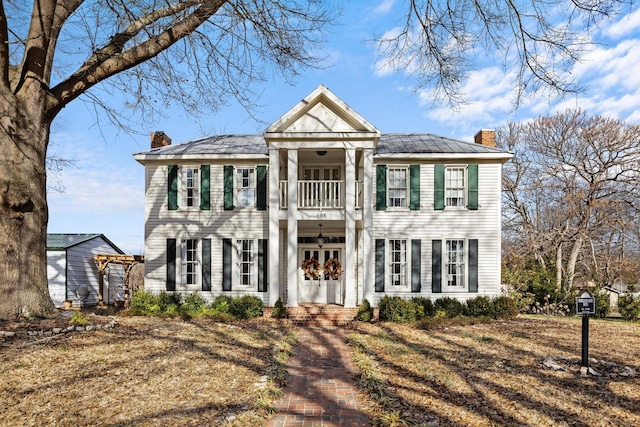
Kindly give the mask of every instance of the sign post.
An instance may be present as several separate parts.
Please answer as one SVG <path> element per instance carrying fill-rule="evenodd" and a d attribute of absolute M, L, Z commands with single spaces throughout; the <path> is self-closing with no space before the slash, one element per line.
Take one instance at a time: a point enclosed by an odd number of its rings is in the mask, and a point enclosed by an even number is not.
<path fill-rule="evenodd" d="M 589 315 L 596 313 L 595 308 L 595 299 L 585 291 L 581 296 L 576 298 L 576 314 L 582 315 L 582 351 L 581 372 L 587 373 L 589 366 L 588 355 L 589 325 Z"/>

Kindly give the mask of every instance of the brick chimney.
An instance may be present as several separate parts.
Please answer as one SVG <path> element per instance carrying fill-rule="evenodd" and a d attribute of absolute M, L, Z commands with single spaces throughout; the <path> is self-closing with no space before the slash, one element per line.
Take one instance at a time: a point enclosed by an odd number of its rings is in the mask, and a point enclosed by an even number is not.
<path fill-rule="evenodd" d="M 475 135 L 474 140 L 476 144 L 478 144 L 490 147 L 496 147 L 496 141 L 495 130 L 491 129 L 482 129 Z"/>
<path fill-rule="evenodd" d="M 171 138 L 161 131 L 156 131 L 158 132 L 152 132 L 150 136 L 151 142 L 151 149 L 163 147 L 171 145 Z"/>

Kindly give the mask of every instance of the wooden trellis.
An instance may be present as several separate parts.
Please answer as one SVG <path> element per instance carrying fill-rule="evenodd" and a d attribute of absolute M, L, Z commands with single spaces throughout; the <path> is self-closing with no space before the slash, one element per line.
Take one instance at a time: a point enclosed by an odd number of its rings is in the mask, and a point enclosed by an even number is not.
<path fill-rule="evenodd" d="M 94 259 L 98 266 L 99 270 L 98 304 L 103 304 L 103 290 L 105 270 L 109 264 L 114 264 L 123 265 L 125 272 L 124 282 L 125 286 L 125 307 L 129 306 L 132 293 L 130 278 L 131 269 L 137 264 L 144 263 L 144 256 L 140 255 L 110 254 L 99 254 L 94 256 Z"/>

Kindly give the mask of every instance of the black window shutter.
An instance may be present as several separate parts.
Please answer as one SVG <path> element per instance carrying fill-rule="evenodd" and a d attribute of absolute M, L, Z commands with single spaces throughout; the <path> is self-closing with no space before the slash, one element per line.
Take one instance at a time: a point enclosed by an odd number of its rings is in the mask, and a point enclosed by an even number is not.
<path fill-rule="evenodd" d="M 258 292 L 266 292 L 268 287 L 268 246 L 268 239 L 258 239 Z"/>
<path fill-rule="evenodd" d="M 168 165 L 168 210 L 177 210 L 178 208 L 178 165 Z"/>
<path fill-rule="evenodd" d="M 434 167 L 434 210 L 443 210 L 445 206 L 444 188 L 445 184 L 445 166 L 442 164 L 435 164 Z"/>
<path fill-rule="evenodd" d="M 376 168 L 376 210 L 381 210 L 383 211 L 387 209 L 387 198 L 386 194 L 387 184 L 387 165 L 378 165 Z"/>
<path fill-rule="evenodd" d="M 257 210 L 263 211 L 267 209 L 267 167 L 264 165 L 260 165 L 256 167 L 257 183 L 257 195 L 256 206 Z"/>
<path fill-rule="evenodd" d="M 200 176 L 201 180 L 200 185 L 200 210 L 210 210 L 210 165 L 201 165 L 201 172 Z"/>
<path fill-rule="evenodd" d="M 233 188 L 234 174 L 234 170 L 233 166 L 225 165 L 223 171 L 224 201 L 224 210 L 234 210 L 234 192 Z"/>
<path fill-rule="evenodd" d="M 432 240 L 432 293 L 442 293 L 442 240 Z"/>
<path fill-rule="evenodd" d="M 375 292 L 384 292 L 385 278 L 385 239 L 376 239 L 375 242 Z"/>
<path fill-rule="evenodd" d="M 413 239 L 411 242 L 411 292 L 421 292 L 421 239 Z"/>
<path fill-rule="evenodd" d="M 420 167 L 419 163 L 414 165 L 410 165 L 410 210 L 420 210 Z"/>
<path fill-rule="evenodd" d="M 478 164 L 469 164 L 467 168 L 468 172 L 468 201 L 467 206 L 469 210 L 478 210 Z"/>
<path fill-rule="evenodd" d="M 176 239 L 167 239 L 167 246 L 166 259 L 167 263 L 166 268 L 166 291 L 175 291 L 176 289 Z"/>
<path fill-rule="evenodd" d="M 211 291 L 211 239 L 202 239 L 202 291 Z"/>
<path fill-rule="evenodd" d="M 232 291 L 232 240 L 226 238 L 222 240 L 223 246 L 223 270 L 222 287 L 223 291 Z"/>
<path fill-rule="evenodd" d="M 469 279 L 468 286 L 469 292 L 478 293 L 478 239 L 470 239 L 469 242 Z"/>

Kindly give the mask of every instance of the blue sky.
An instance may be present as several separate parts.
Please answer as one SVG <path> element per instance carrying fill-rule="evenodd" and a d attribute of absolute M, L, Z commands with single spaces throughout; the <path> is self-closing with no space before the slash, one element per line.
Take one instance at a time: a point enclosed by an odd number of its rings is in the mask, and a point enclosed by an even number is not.
<path fill-rule="evenodd" d="M 102 233 L 127 253 L 142 254 L 144 247 L 144 167 L 133 160 L 132 153 L 149 149 L 149 134 L 153 131 L 163 130 L 177 143 L 219 133 L 260 133 L 320 84 L 325 85 L 383 133 L 398 132 L 426 132 L 469 141 L 479 129 L 498 128 L 510 121 L 518 121 L 578 106 L 593 115 L 606 115 L 640 125 L 640 11 L 628 13 L 599 28 L 596 36 L 601 43 L 591 50 L 571 73 L 589 88 L 586 92 L 563 99 L 552 99 L 541 96 L 530 100 L 513 112 L 513 85 L 500 65 L 484 61 L 462 86 L 467 104 L 454 111 L 445 102 L 433 103 L 429 91 L 413 91 L 415 83 L 404 72 L 394 72 L 377 67 L 375 47 L 370 40 L 394 28 L 400 1 L 395 0 L 353 1 L 345 3 L 343 16 L 331 30 L 324 48 L 319 54 L 327 59 L 322 69 L 305 70 L 290 86 L 282 77 L 269 76 L 268 82 L 256 84 L 255 91 L 261 94 L 253 118 L 237 104 L 222 107 L 215 115 L 205 119 L 193 119 L 180 110 L 167 112 L 171 118 L 147 123 L 135 134 L 128 134 L 114 127 L 102 116 L 96 124 L 96 113 L 88 105 L 77 101 L 68 106 L 53 122 L 50 155 L 75 160 L 75 165 L 49 175 L 50 185 L 64 188 L 63 192 L 49 191 L 49 233 Z"/>

